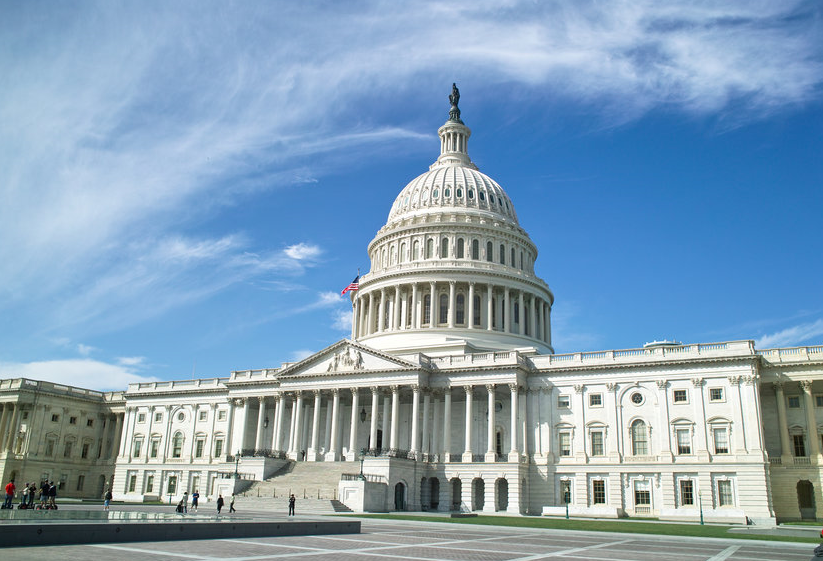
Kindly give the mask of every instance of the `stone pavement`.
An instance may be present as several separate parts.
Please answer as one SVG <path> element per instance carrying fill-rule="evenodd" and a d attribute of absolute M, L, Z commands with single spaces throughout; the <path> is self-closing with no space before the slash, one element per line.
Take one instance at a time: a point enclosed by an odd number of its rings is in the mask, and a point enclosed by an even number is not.
<path fill-rule="evenodd" d="M 484 526 L 448 525 L 426 522 L 362 519 L 362 534 L 352 535 L 211 539 L 207 540 L 10 548 L 0 550 L 2 561 L 30 561 L 46 559 L 109 560 L 116 557 L 120 561 L 178 561 L 182 560 L 259 561 L 287 558 L 313 559 L 333 561 L 362 561 L 366 559 L 411 559 L 421 561 L 537 561 L 543 559 L 645 561 L 809 561 L 815 544 L 805 544 L 659 536 Z"/>

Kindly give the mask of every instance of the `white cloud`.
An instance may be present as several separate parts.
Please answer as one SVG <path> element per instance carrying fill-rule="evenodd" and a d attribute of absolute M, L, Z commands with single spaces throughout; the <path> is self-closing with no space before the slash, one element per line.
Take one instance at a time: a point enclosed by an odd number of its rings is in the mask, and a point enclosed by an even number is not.
<path fill-rule="evenodd" d="M 303 243 L 299 243 L 288 247 L 283 251 L 287 256 L 298 261 L 303 260 L 309 260 L 317 258 L 321 253 L 321 249 L 317 246 Z"/>
<path fill-rule="evenodd" d="M 816 338 L 823 338 L 823 319 L 819 319 L 813 322 L 804 323 L 780 330 L 774 333 L 765 335 L 756 340 L 756 348 L 761 349 L 776 347 L 800 346 L 803 343 Z"/>
<path fill-rule="evenodd" d="M 145 362 L 145 357 L 139 356 L 133 357 L 118 357 L 117 360 L 118 364 L 123 366 L 130 367 L 137 367 L 143 365 Z"/>
<path fill-rule="evenodd" d="M 86 345 L 81 343 L 77 345 L 77 352 L 83 356 L 87 356 L 91 354 L 96 348 L 92 346 Z"/>
<path fill-rule="evenodd" d="M 310 350 L 306 349 L 299 349 L 291 352 L 291 362 L 298 362 L 312 355 L 315 351 Z"/>
<path fill-rule="evenodd" d="M 103 391 L 110 390 L 123 390 L 129 383 L 158 381 L 155 377 L 137 375 L 131 369 L 119 364 L 112 364 L 91 359 L 71 359 L 65 360 L 40 361 L 25 363 L 0 363 L 0 378 L 26 378 L 46 381 L 83 388 Z"/>
<path fill-rule="evenodd" d="M 347 309 L 345 310 L 334 310 L 332 314 L 332 328 L 340 331 L 351 332 L 352 326 L 352 309 Z"/>

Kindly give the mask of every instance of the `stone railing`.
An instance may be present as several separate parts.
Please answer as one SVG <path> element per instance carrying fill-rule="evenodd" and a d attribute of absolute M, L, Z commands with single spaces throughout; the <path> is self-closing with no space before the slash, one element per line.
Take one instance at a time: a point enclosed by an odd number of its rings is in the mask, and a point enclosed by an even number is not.
<path fill-rule="evenodd" d="M 285 451 L 269 449 L 244 449 L 240 451 L 240 457 L 265 457 L 277 459 L 286 459 L 287 456 Z M 235 461 L 232 456 L 229 461 Z"/>
<path fill-rule="evenodd" d="M 500 351 L 498 352 L 475 353 L 471 354 L 437 357 L 431 359 L 431 366 L 439 368 L 492 365 L 517 365 L 528 368 L 529 366 L 527 359 L 516 351 Z"/>
<path fill-rule="evenodd" d="M 770 362 L 793 362 L 819 360 L 823 360 L 823 346 L 814 346 L 810 347 L 800 347 L 782 348 L 758 350 L 757 353 Z"/>
<path fill-rule="evenodd" d="M 224 389 L 224 378 L 211 378 L 207 379 L 181 380 L 171 381 L 155 382 L 137 383 L 129 384 L 128 393 L 149 392 L 157 391 L 209 389 Z"/>

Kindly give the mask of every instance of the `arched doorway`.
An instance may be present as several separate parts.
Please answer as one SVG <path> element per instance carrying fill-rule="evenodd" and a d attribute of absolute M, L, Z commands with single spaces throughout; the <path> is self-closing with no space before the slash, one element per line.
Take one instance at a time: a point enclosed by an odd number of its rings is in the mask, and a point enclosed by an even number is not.
<path fill-rule="evenodd" d="M 106 483 L 106 479 L 105 475 L 101 474 L 99 477 L 98 481 L 97 492 L 97 497 L 102 497 L 105 490 Z"/>
<path fill-rule="evenodd" d="M 508 480 L 500 478 L 496 482 L 496 511 L 503 511 L 507 510 L 508 504 Z"/>
<path fill-rule="evenodd" d="M 397 511 L 405 511 L 405 486 L 402 482 L 398 482 L 395 487 L 394 509 Z"/>
<path fill-rule="evenodd" d="M 803 519 L 815 519 L 815 505 L 813 484 L 807 480 L 802 480 L 797 483 L 798 504 L 802 520 Z"/>
<path fill-rule="evenodd" d="M 430 499 L 430 492 L 429 481 L 427 477 L 422 477 L 420 483 L 420 503 L 421 507 L 424 511 L 429 509 Z"/>
<path fill-rule="evenodd" d="M 462 494 L 462 484 L 460 478 L 455 478 L 451 480 L 451 511 L 458 511 L 460 510 Z"/>
<path fill-rule="evenodd" d="M 477 478 L 472 481 L 472 510 L 476 511 L 480 511 L 483 509 L 485 501 L 485 484 L 483 478 Z"/>
<path fill-rule="evenodd" d="M 437 510 L 439 506 L 439 498 L 440 492 L 439 485 L 439 479 L 433 476 L 430 480 L 430 501 L 429 503 L 431 510 Z"/>

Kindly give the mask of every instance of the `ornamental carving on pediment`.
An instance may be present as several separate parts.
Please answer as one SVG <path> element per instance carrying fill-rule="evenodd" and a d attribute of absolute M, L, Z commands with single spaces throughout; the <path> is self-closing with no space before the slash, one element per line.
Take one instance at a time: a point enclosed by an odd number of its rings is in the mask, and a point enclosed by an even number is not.
<path fill-rule="evenodd" d="M 359 350 L 350 347 L 335 354 L 334 355 L 327 369 L 327 372 L 335 372 L 339 370 L 362 370 L 364 366 L 362 355 Z"/>

